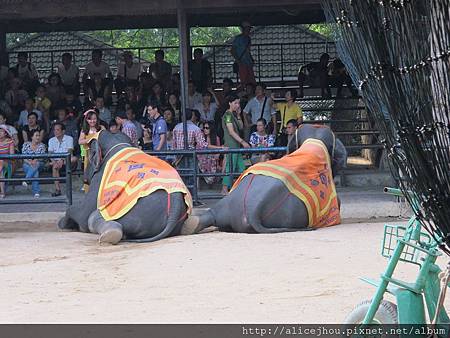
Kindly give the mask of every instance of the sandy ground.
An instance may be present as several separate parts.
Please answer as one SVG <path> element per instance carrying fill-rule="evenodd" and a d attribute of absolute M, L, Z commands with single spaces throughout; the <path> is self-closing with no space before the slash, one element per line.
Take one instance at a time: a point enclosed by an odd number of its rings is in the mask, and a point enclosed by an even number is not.
<path fill-rule="evenodd" d="M 54 223 L 4 222 L 0 226 L 0 238 L 2 253 L 0 259 L 0 322 L 60 322 L 205 323 L 340 323 L 357 303 L 372 296 L 374 288 L 358 280 L 360 276 L 378 277 L 387 261 L 378 254 L 383 231 L 383 223 L 359 223 L 345 224 L 317 231 L 268 235 L 252 235 L 214 232 L 199 235 L 175 237 L 148 244 L 122 244 L 115 246 L 98 246 L 95 235 L 56 231 Z M 418 268 L 409 265 L 399 276 L 414 277 Z"/>

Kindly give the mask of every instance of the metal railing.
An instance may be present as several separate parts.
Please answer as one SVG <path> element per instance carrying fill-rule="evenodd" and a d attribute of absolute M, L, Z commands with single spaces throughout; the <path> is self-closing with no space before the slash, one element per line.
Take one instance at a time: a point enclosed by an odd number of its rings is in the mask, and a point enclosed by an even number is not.
<path fill-rule="evenodd" d="M 65 169 L 65 176 L 59 177 L 40 177 L 36 178 L 14 177 L 14 175 L 10 178 L 0 178 L 0 182 L 10 183 L 19 182 L 31 182 L 36 181 L 40 183 L 52 183 L 57 181 L 61 182 L 65 182 L 65 197 L 57 198 L 58 197 L 46 198 L 14 198 L 8 199 L 7 197 L 0 200 L 0 204 L 22 204 L 41 203 L 66 203 L 68 206 L 72 204 L 72 180 L 71 157 L 71 153 L 49 153 L 45 154 L 34 155 L 26 154 L 0 155 L 0 160 L 8 160 L 39 159 L 43 160 L 50 159 L 60 159 L 64 158 L 66 162 Z"/>
<path fill-rule="evenodd" d="M 298 71 L 301 65 L 318 60 L 322 53 L 329 53 L 332 59 L 337 56 L 334 42 L 326 41 L 322 42 L 298 42 L 266 43 L 252 44 L 252 55 L 255 62 L 254 67 L 256 78 L 260 81 L 275 78 L 279 81 L 296 80 Z M 138 46 L 126 48 L 105 48 L 101 49 L 104 53 L 103 59 L 110 64 L 113 75 L 117 74 L 117 66 L 121 60 L 121 54 L 126 50 L 133 51 L 137 61 L 143 66 L 148 66 L 153 60 L 153 52 L 161 48 L 169 55 L 165 59 L 179 60 L 179 46 L 162 46 L 148 47 Z M 207 59 L 211 62 L 213 81 L 217 85 L 224 77 L 236 78 L 232 70 L 234 61 L 230 53 L 231 44 L 223 44 L 217 45 L 207 44 L 191 46 L 192 50 L 196 48 L 202 48 Z M 29 61 L 33 62 L 33 58 L 48 58 L 49 67 L 37 69 L 43 79 L 51 73 L 56 70 L 56 64 L 60 62 L 62 53 L 67 52 L 73 54 L 73 62 L 79 66 L 81 74 L 84 69 L 84 65 L 91 61 L 91 55 L 92 49 L 67 49 L 42 51 L 42 50 L 21 50 L 29 53 Z M 17 51 L 8 51 L 9 59 L 9 66 L 17 64 Z M 179 71 L 179 64 L 173 64 L 173 72 Z"/>

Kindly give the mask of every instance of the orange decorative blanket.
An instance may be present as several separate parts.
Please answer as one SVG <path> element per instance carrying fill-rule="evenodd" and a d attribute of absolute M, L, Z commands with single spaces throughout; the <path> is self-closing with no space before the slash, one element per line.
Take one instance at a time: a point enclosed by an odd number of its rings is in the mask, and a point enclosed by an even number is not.
<path fill-rule="evenodd" d="M 324 143 L 318 140 L 310 139 L 303 143 L 301 147 L 294 152 L 279 159 L 266 162 L 257 163 L 246 170 L 238 179 L 233 186 L 232 190 L 235 189 L 240 182 L 246 175 L 251 174 L 263 175 L 273 177 L 282 181 L 290 192 L 301 200 L 305 205 L 307 209 L 309 218 L 309 222 L 308 226 L 314 228 L 324 227 L 339 224 L 341 220 L 336 191 L 332 175 L 330 157 L 327 149 Z"/>
<path fill-rule="evenodd" d="M 139 198 L 144 197 L 157 190 L 164 190 L 168 193 L 180 192 L 184 194 L 185 198 L 185 202 L 188 208 L 188 214 L 192 209 L 192 198 L 187 188 L 175 169 L 166 162 L 156 157 L 148 155 L 138 149 L 129 147 L 121 150 L 112 157 L 106 164 L 98 194 L 97 207 L 104 219 L 108 221 L 118 219 L 127 213 L 137 202 Z"/>

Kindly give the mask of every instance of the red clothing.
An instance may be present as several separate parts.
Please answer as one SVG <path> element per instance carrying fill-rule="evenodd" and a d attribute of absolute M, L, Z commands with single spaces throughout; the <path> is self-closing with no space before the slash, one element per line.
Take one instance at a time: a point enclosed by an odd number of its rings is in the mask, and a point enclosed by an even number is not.
<path fill-rule="evenodd" d="M 190 121 L 187 121 L 188 149 L 203 149 L 208 147 L 208 143 L 206 141 L 200 128 Z M 173 131 L 173 149 L 184 149 L 184 143 L 183 124 L 179 122 L 175 127 Z"/>

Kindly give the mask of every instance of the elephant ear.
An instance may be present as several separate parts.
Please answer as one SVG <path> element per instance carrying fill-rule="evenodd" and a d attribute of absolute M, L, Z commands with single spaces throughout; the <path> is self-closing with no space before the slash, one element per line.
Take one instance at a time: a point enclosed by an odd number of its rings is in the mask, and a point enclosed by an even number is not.
<path fill-rule="evenodd" d="M 337 175 L 338 171 L 343 168 L 347 167 L 347 151 L 344 145 L 340 140 L 336 138 L 334 151 L 334 155 L 332 161 L 332 168 L 333 176 Z"/>

